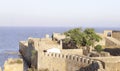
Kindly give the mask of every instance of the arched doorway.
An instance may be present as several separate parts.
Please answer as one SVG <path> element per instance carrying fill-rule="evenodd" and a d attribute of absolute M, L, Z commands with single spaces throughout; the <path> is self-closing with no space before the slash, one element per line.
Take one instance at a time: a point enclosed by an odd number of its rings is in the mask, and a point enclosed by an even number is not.
<path fill-rule="evenodd" d="M 107 35 L 107 37 L 111 37 L 112 33 L 110 32 L 108 32 Z"/>

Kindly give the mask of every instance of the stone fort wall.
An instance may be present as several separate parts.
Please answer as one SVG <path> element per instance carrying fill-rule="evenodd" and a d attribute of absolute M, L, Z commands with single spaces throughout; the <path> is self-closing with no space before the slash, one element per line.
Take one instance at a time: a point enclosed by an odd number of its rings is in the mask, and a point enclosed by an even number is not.
<path fill-rule="evenodd" d="M 87 58 L 83 57 L 82 57 L 74 55 L 69 55 L 54 53 L 41 53 L 43 54 L 39 53 L 38 54 L 39 58 L 38 56 L 38 67 L 39 71 L 41 69 L 49 69 L 49 71 L 104 71 L 103 67 L 101 63 L 102 62 L 96 61 L 95 60 L 85 57 Z"/>
<path fill-rule="evenodd" d="M 40 70 L 41 69 L 49 69 L 49 71 L 98 71 L 96 70 L 102 71 L 103 68 L 101 63 L 93 60 L 89 58 L 82 57 L 74 55 L 75 54 L 77 53 L 69 54 L 70 53 L 66 53 L 64 50 L 63 54 L 61 53 L 62 54 L 52 53 L 44 53 L 42 50 L 45 48 L 38 48 L 39 45 L 37 44 L 39 44 L 37 40 L 36 42 L 36 39 L 32 40 L 33 39 L 29 39 L 28 42 L 20 42 L 19 44 L 20 48 L 20 52 L 22 55 L 31 66 L 36 68 Z M 33 55 L 32 51 L 36 51 L 35 55 L 33 57 Z M 26 45 L 24 44 L 29 43 Z M 71 49 L 70 51 L 72 51 Z"/>

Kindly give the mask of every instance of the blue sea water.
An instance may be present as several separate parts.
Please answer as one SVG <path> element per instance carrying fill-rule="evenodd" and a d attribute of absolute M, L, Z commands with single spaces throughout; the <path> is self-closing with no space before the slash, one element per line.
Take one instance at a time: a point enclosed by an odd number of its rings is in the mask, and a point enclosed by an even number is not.
<path fill-rule="evenodd" d="M 56 27 L 58 28 L 46 27 L 6 27 L 4 28 L 0 28 L 0 52 L 7 51 L 5 50 L 9 51 L 7 50 L 17 51 L 17 49 L 18 51 L 19 41 L 23 40 L 27 40 L 29 36 L 30 37 L 39 37 L 40 38 L 45 36 L 45 34 L 50 34 L 50 35 L 54 32 L 62 32 L 69 29 L 70 28 L 62 28 L 58 27 L 60 28 Z"/>
<path fill-rule="evenodd" d="M 9 58 L 17 58 L 19 57 L 17 53 L 19 48 L 19 41 L 23 40 L 27 40 L 29 36 L 30 37 L 36 37 L 40 38 L 45 36 L 45 34 L 49 34 L 50 35 L 54 32 L 59 32 L 61 33 L 70 29 L 71 29 L 71 27 L 65 28 L 67 27 L 0 27 L 0 66 L 2 66 L 3 68 L 4 61 L 8 59 Z M 106 29 L 109 30 L 120 30 L 120 28 L 95 28 L 95 31 L 98 32 L 104 32 L 102 31 Z"/>

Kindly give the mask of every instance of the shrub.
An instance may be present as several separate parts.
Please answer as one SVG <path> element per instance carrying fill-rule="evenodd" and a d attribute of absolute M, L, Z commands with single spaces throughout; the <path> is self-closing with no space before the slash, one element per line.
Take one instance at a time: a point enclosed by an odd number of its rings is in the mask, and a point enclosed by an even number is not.
<path fill-rule="evenodd" d="M 102 46 L 100 45 L 96 45 L 95 48 L 96 51 L 100 53 L 102 50 Z"/>

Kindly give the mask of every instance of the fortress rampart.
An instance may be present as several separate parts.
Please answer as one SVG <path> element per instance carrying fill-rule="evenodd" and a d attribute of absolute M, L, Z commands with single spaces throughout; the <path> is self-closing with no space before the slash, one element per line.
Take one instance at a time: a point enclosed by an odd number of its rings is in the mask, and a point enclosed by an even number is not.
<path fill-rule="evenodd" d="M 97 61 L 94 60 L 86 57 L 84 57 L 73 55 L 60 54 L 56 53 L 44 53 L 43 55 L 39 54 L 37 55 L 42 57 L 38 58 L 38 62 L 39 60 L 38 65 L 38 69 L 49 69 L 49 71 L 104 71 L 103 67 L 102 66 L 101 62 Z"/>
<path fill-rule="evenodd" d="M 75 53 L 76 50 L 73 50 L 74 51 L 73 54 L 70 54 L 71 51 L 72 53 L 72 51 L 71 49 L 69 53 L 64 50 L 62 48 L 63 52 L 62 54 L 62 51 L 59 55 L 59 53 L 51 53 L 43 52 L 43 50 L 48 49 L 53 47 L 57 47 L 61 49 L 61 45 L 61 44 L 55 42 L 48 38 L 47 39 L 29 38 L 28 41 L 21 41 L 20 44 L 19 42 L 20 52 L 29 65 L 38 69 L 38 70 L 43 69 L 49 69 L 49 71 L 99 71 L 97 70 L 102 71 L 104 70 L 101 63 L 102 62 L 96 61 L 87 57 L 84 57 L 77 55 L 80 52 L 80 55 L 82 55 L 81 53 L 82 53 L 81 49 L 78 50 L 80 50 L 79 52 Z M 48 43 L 47 45 L 45 44 Z M 33 52 L 34 51 L 36 52 Z"/>

